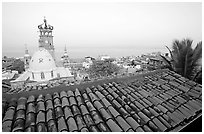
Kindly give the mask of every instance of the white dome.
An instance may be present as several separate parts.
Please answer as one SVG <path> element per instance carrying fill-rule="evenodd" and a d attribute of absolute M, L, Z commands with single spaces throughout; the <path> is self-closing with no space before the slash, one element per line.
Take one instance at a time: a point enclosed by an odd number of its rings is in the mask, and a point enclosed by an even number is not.
<path fill-rule="evenodd" d="M 35 52 L 30 61 L 29 68 L 30 71 L 34 72 L 38 72 L 51 71 L 51 70 L 56 69 L 55 61 L 54 60 L 50 53 L 45 49 L 44 48 L 40 48 L 37 52 Z"/>

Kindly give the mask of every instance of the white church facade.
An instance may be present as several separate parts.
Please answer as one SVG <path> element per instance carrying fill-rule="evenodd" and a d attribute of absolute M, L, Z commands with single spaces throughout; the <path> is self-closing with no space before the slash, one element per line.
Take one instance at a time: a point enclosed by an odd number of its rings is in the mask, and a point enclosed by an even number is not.
<path fill-rule="evenodd" d="M 24 57 L 25 71 L 24 73 L 19 76 L 16 80 L 10 82 L 14 84 L 20 82 L 30 81 L 39 82 L 46 82 L 50 80 L 58 78 L 58 79 L 63 78 L 71 78 L 75 77 L 71 74 L 71 72 L 67 66 L 59 67 L 56 64 L 55 56 L 55 52 L 53 42 L 53 38 L 52 34 L 53 26 L 47 24 L 46 18 L 45 20 L 44 18 L 44 23 L 38 26 L 39 31 L 40 30 L 39 49 L 38 51 L 33 54 L 32 59 L 30 55 L 29 57 L 28 50 L 26 49 Z"/>

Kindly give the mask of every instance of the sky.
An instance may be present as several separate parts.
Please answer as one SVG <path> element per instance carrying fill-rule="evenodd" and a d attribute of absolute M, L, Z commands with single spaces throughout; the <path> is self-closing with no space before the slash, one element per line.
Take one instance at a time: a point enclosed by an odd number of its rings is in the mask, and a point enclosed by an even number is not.
<path fill-rule="evenodd" d="M 135 2 L 114 2 L 108 3 L 104 2 L 98 3 L 91 2 L 79 3 L 70 2 L 66 3 L 56 3 L 49 2 L 45 3 L 41 2 L 31 3 L 19 2 L 15 3 L 13 2 L 5 3 L 2 3 L 2 54 L 7 56 L 22 57 L 24 54 L 26 43 L 30 54 L 33 55 L 34 52 L 38 50 L 38 45 L 39 34 L 37 26 L 43 23 L 44 15 L 46 18 L 48 24 L 54 26 L 53 34 L 54 38 L 54 45 L 57 59 L 58 58 L 63 55 L 65 44 L 70 58 L 82 58 L 86 56 L 91 56 L 96 57 L 99 55 L 106 54 L 112 57 L 117 57 L 134 55 L 138 55 L 145 53 L 158 51 L 167 52 L 165 46 L 171 47 L 173 40 L 177 39 L 181 40 L 185 38 L 189 38 L 193 40 L 193 45 L 202 40 L 202 3 L 179 2 L 163 3 L 154 2 L 152 3 L 147 2 L 143 3 Z"/>

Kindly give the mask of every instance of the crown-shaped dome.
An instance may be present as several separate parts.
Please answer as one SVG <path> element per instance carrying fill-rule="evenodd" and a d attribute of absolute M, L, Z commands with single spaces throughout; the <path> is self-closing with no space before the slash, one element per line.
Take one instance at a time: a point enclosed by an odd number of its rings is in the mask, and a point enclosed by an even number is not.
<path fill-rule="evenodd" d="M 47 21 L 44 17 L 44 23 L 40 25 L 38 25 L 38 29 L 43 30 L 53 30 L 53 26 L 52 26 L 48 24 L 47 25 Z"/>

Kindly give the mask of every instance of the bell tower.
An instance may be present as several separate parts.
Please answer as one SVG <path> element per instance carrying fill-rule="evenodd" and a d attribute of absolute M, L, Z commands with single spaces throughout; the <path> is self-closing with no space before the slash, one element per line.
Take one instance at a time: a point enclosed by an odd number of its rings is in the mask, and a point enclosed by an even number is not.
<path fill-rule="evenodd" d="M 65 44 L 64 55 L 60 58 L 62 59 L 63 65 L 66 69 L 67 68 L 69 67 L 70 60 L 69 62 L 69 57 L 67 51 L 66 46 Z"/>
<path fill-rule="evenodd" d="M 24 66 L 25 70 L 28 70 L 29 66 L 29 63 L 31 59 L 31 57 L 28 52 L 27 46 L 25 44 L 25 49 L 24 62 Z"/>
<path fill-rule="evenodd" d="M 39 48 L 42 47 L 49 51 L 49 52 L 52 56 L 55 61 L 56 61 L 55 58 L 55 54 L 54 49 L 55 51 L 53 43 L 53 38 L 52 34 L 53 26 L 52 26 L 48 24 L 47 25 L 47 21 L 44 16 L 44 23 L 38 26 L 38 28 L 40 33 L 39 38 L 40 36 L 39 41 Z"/>

